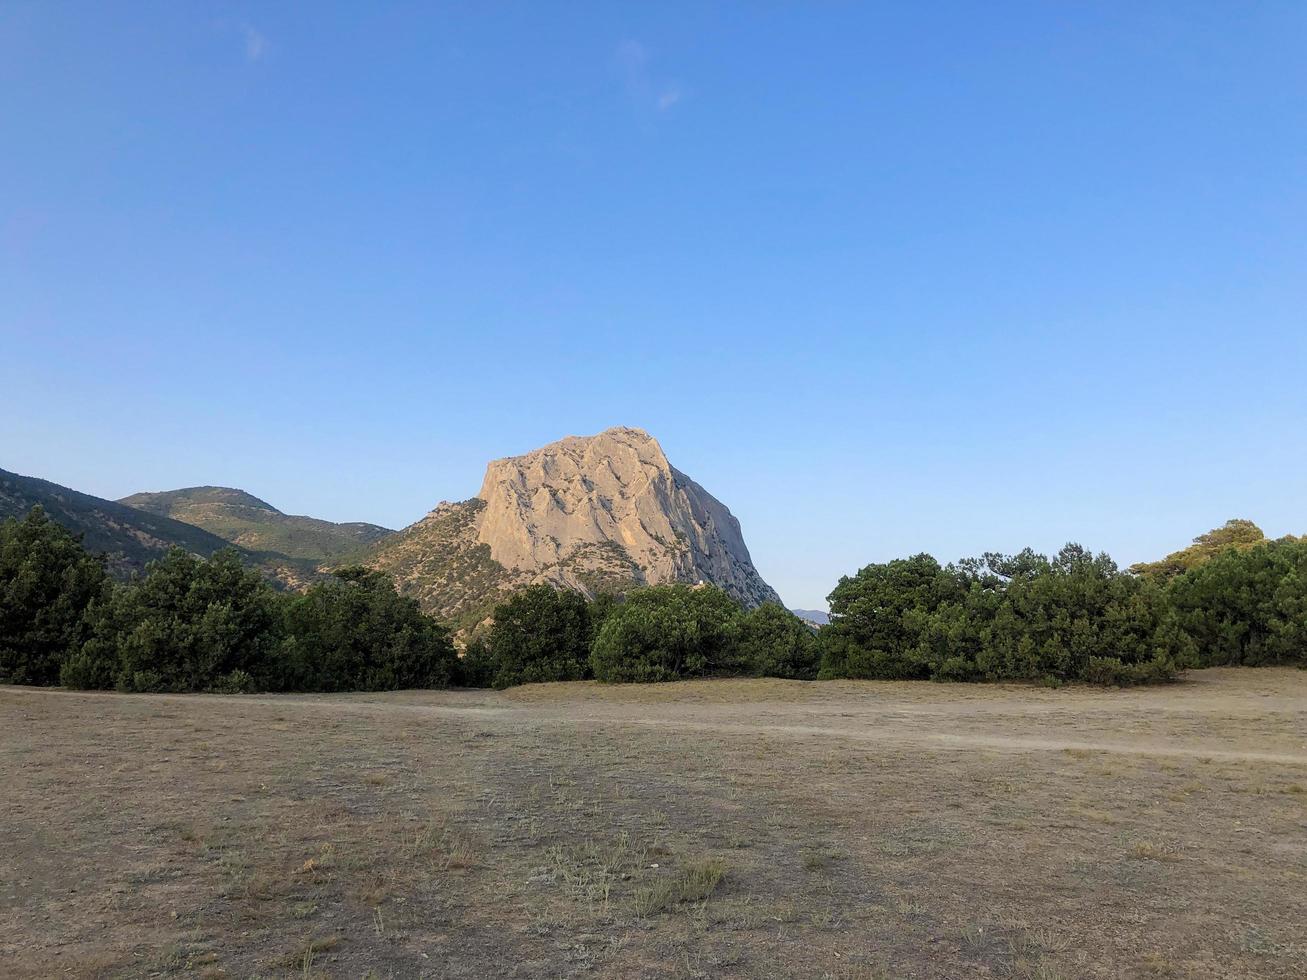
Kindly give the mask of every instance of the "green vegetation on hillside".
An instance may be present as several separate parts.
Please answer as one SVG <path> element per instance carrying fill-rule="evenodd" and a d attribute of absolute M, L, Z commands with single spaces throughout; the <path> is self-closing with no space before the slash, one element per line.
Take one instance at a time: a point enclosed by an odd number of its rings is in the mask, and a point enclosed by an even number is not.
<path fill-rule="evenodd" d="M 481 499 L 473 498 L 459 503 L 443 504 L 416 524 L 378 543 L 365 558 L 365 564 L 391 575 L 402 593 L 417 600 L 425 610 L 458 629 L 470 628 L 488 617 L 496 604 L 508 598 L 511 592 L 509 571 L 492 557 L 489 546 L 477 541 L 474 521 L 487 504 Z"/>
<path fill-rule="evenodd" d="M 227 541 L 198 527 L 168 517 L 141 511 L 123 504 L 81 493 L 53 483 L 0 470 L 0 518 L 22 518 L 38 505 L 49 518 L 80 537 L 82 545 L 90 552 L 105 555 L 109 572 L 120 577 L 142 571 L 148 562 L 164 555 L 175 546 L 193 554 L 208 556 L 230 545 Z"/>
<path fill-rule="evenodd" d="M 196 526 L 246 550 L 319 565 L 345 562 L 376 542 L 394 533 L 386 528 L 364 523 L 335 523 L 308 517 L 287 515 L 262 500 L 238 489 L 218 487 L 196 487 L 157 493 L 140 493 L 120 499 L 119 503 L 150 513 L 168 517 Z"/>
<path fill-rule="evenodd" d="M 0 681 L 136 691 L 375 690 L 446 685 L 456 678 L 459 664 L 445 628 L 421 613 L 415 601 L 399 596 L 386 576 L 360 568 L 346 569 L 298 595 L 277 591 L 262 574 L 245 566 L 233 548 L 203 560 L 176 548 L 147 566 L 144 576 L 124 583 L 109 581 L 100 558 L 89 555 L 66 529 L 49 519 L 38 506 L 21 521 L 9 517 L 0 528 Z"/>

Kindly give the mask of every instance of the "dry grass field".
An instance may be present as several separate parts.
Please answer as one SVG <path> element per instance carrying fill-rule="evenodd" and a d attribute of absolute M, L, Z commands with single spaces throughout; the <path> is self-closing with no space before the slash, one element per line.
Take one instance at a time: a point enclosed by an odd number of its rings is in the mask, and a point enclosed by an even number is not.
<path fill-rule="evenodd" d="M 7 977 L 833 977 L 1218 978 L 1307 977 L 1307 671 L 1207 670 L 1171 687 L 1126 691 L 920 684 L 722 681 L 606 688 L 584 683 L 509 690 L 341 696 L 131 696 L 0 688 L 0 973 Z"/>

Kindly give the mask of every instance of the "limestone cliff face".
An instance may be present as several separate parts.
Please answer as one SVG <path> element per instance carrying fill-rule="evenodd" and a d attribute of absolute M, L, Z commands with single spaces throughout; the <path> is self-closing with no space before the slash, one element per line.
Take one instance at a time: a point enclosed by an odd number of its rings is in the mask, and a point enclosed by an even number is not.
<path fill-rule="evenodd" d="M 535 570 L 543 579 L 584 590 L 598 577 L 626 574 L 641 583 L 703 580 L 722 587 L 750 606 L 779 599 L 754 569 L 737 520 L 728 509 L 687 476 L 672 467 L 657 441 L 641 429 L 614 428 L 592 437 L 569 437 L 525 455 L 491 462 L 478 497 L 486 503 L 477 539 L 490 547 L 491 557 L 509 569 Z"/>
<path fill-rule="evenodd" d="M 642 429 L 614 428 L 592 437 L 569 437 L 527 454 L 490 462 L 478 497 L 459 504 L 443 504 L 422 521 L 380 545 L 372 563 L 395 574 L 399 584 L 435 612 L 455 617 L 496 599 L 522 585 L 543 581 L 589 593 L 634 585 L 703 581 L 719 586 L 749 607 L 780 599 L 753 566 L 737 519 L 701 486 L 671 466 L 657 441 Z M 463 571 L 452 575 L 447 566 L 454 560 Z"/>

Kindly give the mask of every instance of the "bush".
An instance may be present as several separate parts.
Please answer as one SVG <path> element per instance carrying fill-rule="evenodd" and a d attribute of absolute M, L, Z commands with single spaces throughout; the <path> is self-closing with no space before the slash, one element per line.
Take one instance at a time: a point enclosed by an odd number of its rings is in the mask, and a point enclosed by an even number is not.
<path fill-rule="evenodd" d="M 1067 545 L 1051 561 L 1039 556 L 1025 571 L 1001 583 L 1002 596 L 990 621 L 981 628 L 982 648 L 976 660 L 982 674 L 989 679 L 1037 679 L 1050 676 L 1061 680 L 1091 680 L 1090 661 L 1115 661 L 1119 678 L 1172 674 L 1175 668 L 1158 648 L 1158 633 L 1163 614 L 1162 595 L 1156 586 L 1123 572 L 1105 553 L 1096 556 L 1077 545 Z M 1107 667 L 1101 663 L 1094 670 L 1099 673 Z"/>
<path fill-rule="evenodd" d="M 148 566 L 144 579 L 118 588 L 92 610 L 92 635 L 61 679 L 71 686 L 113 686 L 126 691 L 191 691 L 212 689 L 235 671 L 245 672 L 262 688 L 279 678 L 275 659 L 281 639 L 277 593 L 255 572 L 245 568 L 234 550 L 224 549 L 205 562 L 177 548 Z"/>
<path fill-rule="evenodd" d="M 465 687 L 478 688 L 487 688 L 493 685 L 495 670 L 494 662 L 491 656 L 486 632 L 475 632 L 467 642 L 459 662 L 459 670 L 457 676 L 457 683 Z"/>
<path fill-rule="evenodd" d="M 491 687 L 502 688 L 523 683 L 576 680 L 590 676 L 589 651 L 591 636 L 591 613 L 586 598 L 575 592 L 559 590 L 548 584 L 539 584 L 520 591 L 494 610 L 494 621 L 486 639 L 484 653 L 488 656 Z"/>
<path fill-rule="evenodd" d="M 853 578 L 843 577 L 829 597 L 833 623 L 821 631 L 823 646 L 822 676 L 901 679 L 930 677 L 933 644 L 929 642 L 935 614 L 943 608 L 961 602 L 967 594 L 967 578 L 954 568 L 942 568 L 932 556 L 920 553 L 914 557 L 865 566 Z M 947 654 L 940 650 L 938 659 L 943 660 Z"/>
<path fill-rule="evenodd" d="M 1176 668 L 1171 648 L 1172 634 L 1163 629 L 1165 610 L 1159 587 L 1120 571 L 1107 555 L 1095 556 L 1077 545 L 1068 545 L 1051 560 L 1028 549 L 1012 557 L 990 553 L 943 569 L 928 554 L 866 567 L 852 578 L 843 578 L 830 598 L 833 622 L 819 634 L 822 652 L 821 677 L 958 680 L 1079 680 L 1115 684 L 1162 680 L 1173 676 Z"/>
<path fill-rule="evenodd" d="M 1174 619 L 1171 644 L 1177 658 L 1190 666 L 1295 664 L 1307 667 L 1307 539 L 1282 539 L 1240 549 L 1231 548 L 1174 578 L 1167 588 L 1167 601 Z"/>
<path fill-rule="evenodd" d="M 0 522 L 0 683 L 47 685 L 59 683 L 61 668 L 78 651 L 89 636 L 88 609 L 106 594 L 108 581 L 102 560 L 85 552 L 76 536 L 49 518 L 40 506 L 33 507 L 22 521 L 12 518 Z"/>
<path fill-rule="evenodd" d="M 457 671 L 457 660 L 446 630 L 420 611 L 415 601 L 398 596 L 388 576 L 360 568 L 344 569 L 298 596 L 280 594 L 255 571 L 243 567 L 236 552 L 224 549 L 206 561 L 176 549 L 149 566 L 143 579 L 113 589 L 89 608 L 90 636 L 63 664 L 59 680 L 68 687 L 150 691 L 212 691 L 235 694 L 261 690 L 344 691 L 447 686 Z"/>
<path fill-rule="evenodd" d="M 66 659 L 61 667 L 59 683 L 66 687 L 85 690 L 98 689 L 112 689 L 115 685 L 118 666 L 116 650 L 111 643 L 103 640 L 92 640 L 82 649 Z"/>
<path fill-rule="evenodd" d="M 415 600 L 398 595 L 388 575 L 357 566 L 336 571 L 331 579 L 287 600 L 285 616 L 286 639 L 278 654 L 278 667 L 267 680 L 274 689 L 324 691 L 372 690 L 447 687 L 458 673 L 458 660 L 447 631 L 434 620 L 423 614 Z"/>
<path fill-rule="evenodd" d="M 1091 683 L 1107 686 L 1128 686 L 1164 682 L 1174 678 L 1174 665 L 1165 659 L 1153 660 L 1136 664 L 1126 664 L 1116 658 L 1108 657 L 1090 656 L 1083 679 Z"/>
<path fill-rule="evenodd" d="M 738 643 L 738 655 L 748 671 L 754 675 L 801 679 L 815 679 L 818 665 L 817 641 L 812 629 L 788 610 L 774 603 L 767 603 L 741 615 Z"/>
<path fill-rule="evenodd" d="M 620 605 L 615 606 L 595 638 L 590 656 L 595 678 L 607 682 L 639 682 L 668 681 L 686 677 L 732 675 L 746 672 L 738 647 L 741 610 L 726 593 L 712 586 L 692 587 L 680 584 L 634 589 Z"/>

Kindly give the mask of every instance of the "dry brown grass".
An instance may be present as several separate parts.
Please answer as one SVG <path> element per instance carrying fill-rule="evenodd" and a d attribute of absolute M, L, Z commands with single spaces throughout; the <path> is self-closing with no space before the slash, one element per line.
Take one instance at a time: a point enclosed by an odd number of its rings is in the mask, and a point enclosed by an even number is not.
<path fill-rule="evenodd" d="M 647 687 L 548 685 L 511 691 L 305 697 L 121 696 L 0 688 L 0 828 L 0 958 L 5 976 L 522 977 L 732 977 L 1295 978 L 1307 975 L 1307 743 L 1307 673 L 1209 670 L 1173 687 L 1144 691 L 764 681 L 699 682 Z"/>

